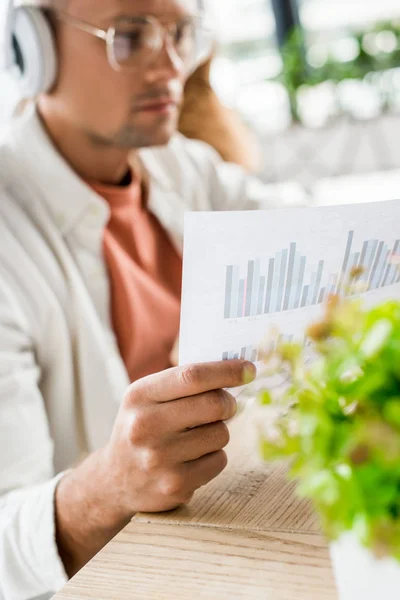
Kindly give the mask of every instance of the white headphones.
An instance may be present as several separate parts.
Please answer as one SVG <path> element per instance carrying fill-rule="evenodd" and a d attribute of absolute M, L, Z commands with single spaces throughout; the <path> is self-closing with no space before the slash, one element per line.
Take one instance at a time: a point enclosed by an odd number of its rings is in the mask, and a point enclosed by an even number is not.
<path fill-rule="evenodd" d="M 0 63 L 5 60 L 4 67 L 15 73 L 20 85 L 21 93 L 24 97 L 30 98 L 49 90 L 55 82 L 57 69 L 57 58 L 54 40 L 50 25 L 37 2 L 38 6 L 23 6 L 23 2 L 19 3 L 15 0 L 6 0 L 6 8 L 4 33 L 0 33 L 0 36 L 4 36 L 4 49 L 0 58 Z"/>
<path fill-rule="evenodd" d="M 42 10 L 48 5 L 45 0 L 5 0 L 6 4 L 5 20 L 2 32 L 0 28 L 0 68 L 6 68 L 15 73 L 18 80 L 22 96 L 28 98 L 32 98 L 51 89 L 55 82 L 57 73 L 57 56 L 54 38 L 50 25 Z M 205 32 L 198 41 L 195 66 L 193 70 L 207 58 L 212 53 L 212 34 L 210 29 Z M 205 14 L 205 7 L 204 0 L 198 0 L 200 12 Z"/>

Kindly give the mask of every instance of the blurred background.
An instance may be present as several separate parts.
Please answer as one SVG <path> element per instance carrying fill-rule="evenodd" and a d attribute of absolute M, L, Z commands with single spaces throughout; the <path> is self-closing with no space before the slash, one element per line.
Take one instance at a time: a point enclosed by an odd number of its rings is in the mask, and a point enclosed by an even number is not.
<path fill-rule="evenodd" d="M 397 140 L 400 135 L 400 0 L 218 0 L 212 3 L 212 8 L 218 46 L 211 68 L 211 86 L 225 105 L 237 112 L 257 137 L 261 148 L 261 159 L 258 170 L 263 180 L 273 183 L 292 181 L 300 183 L 313 198 L 322 203 L 386 199 L 400 196 L 400 153 L 397 148 Z M 17 101 L 17 90 L 6 74 L 0 74 L 0 131 L 10 117 Z"/>
<path fill-rule="evenodd" d="M 400 132 L 400 1 L 393 0 L 219 0 L 215 4 L 219 51 L 212 70 L 213 85 L 224 102 L 238 110 L 260 138 L 262 146 L 262 177 L 269 181 L 294 180 L 301 183 L 320 203 L 330 203 L 396 197 L 400 196 L 400 155 L 397 142 Z"/>

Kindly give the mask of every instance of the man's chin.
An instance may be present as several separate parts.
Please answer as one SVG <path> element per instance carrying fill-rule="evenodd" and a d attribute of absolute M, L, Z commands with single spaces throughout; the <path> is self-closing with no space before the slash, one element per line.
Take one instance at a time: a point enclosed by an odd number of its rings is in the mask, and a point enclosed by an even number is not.
<path fill-rule="evenodd" d="M 146 121 L 139 122 L 137 119 L 136 123 L 132 122 L 131 127 L 132 132 L 136 133 L 139 138 L 141 138 L 143 147 L 160 146 L 168 144 L 173 135 L 177 132 L 178 124 L 179 114 L 176 110 L 174 113 L 167 116 L 165 115 L 160 118 L 149 120 L 146 124 Z"/>
<path fill-rule="evenodd" d="M 156 131 L 149 131 L 143 134 L 142 139 L 143 142 L 142 147 L 150 147 L 163 146 L 168 144 L 173 136 L 176 132 L 176 127 L 169 126 L 167 127 L 161 128 Z"/>
<path fill-rule="evenodd" d="M 96 140 L 104 145 L 117 147 L 121 149 L 133 150 L 142 148 L 167 145 L 177 130 L 177 121 L 175 119 L 143 127 L 143 124 L 130 124 L 126 126 L 116 135 L 111 138 L 95 136 Z"/>
<path fill-rule="evenodd" d="M 168 145 L 175 132 L 171 132 L 168 134 L 160 135 L 154 138 L 148 145 L 154 147 L 163 146 Z"/>

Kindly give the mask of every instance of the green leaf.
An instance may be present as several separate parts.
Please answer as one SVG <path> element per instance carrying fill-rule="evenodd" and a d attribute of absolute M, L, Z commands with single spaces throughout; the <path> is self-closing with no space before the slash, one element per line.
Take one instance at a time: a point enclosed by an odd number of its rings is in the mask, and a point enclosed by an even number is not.
<path fill-rule="evenodd" d="M 268 390 L 264 390 L 258 394 L 258 399 L 261 405 L 266 406 L 271 405 L 273 401 L 271 394 Z"/>
<path fill-rule="evenodd" d="M 289 369 L 291 378 L 287 392 L 278 398 L 266 388 L 258 395 L 262 409 L 280 415 L 274 423 L 276 435 L 268 439 L 262 437 L 260 444 L 261 453 L 266 460 L 289 460 L 291 464 L 290 476 L 296 479 L 298 492 L 312 500 L 328 536 L 335 538 L 352 529 L 361 542 L 378 554 L 385 553 L 400 559 L 400 301 L 384 302 L 366 311 L 359 300 L 341 299 L 329 306 L 329 335 L 314 336 L 315 340 L 310 342 L 315 361 L 308 368 L 304 348 L 285 343 L 272 358 L 283 366 L 285 375 Z"/>

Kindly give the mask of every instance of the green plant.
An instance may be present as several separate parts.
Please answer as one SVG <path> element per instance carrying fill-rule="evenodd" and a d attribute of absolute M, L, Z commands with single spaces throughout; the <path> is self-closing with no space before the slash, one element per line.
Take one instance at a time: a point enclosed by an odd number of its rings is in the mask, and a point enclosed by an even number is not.
<path fill-rule="evenodd" d="M 282 51 L 283 69 L 277 80 L 284 84 L 288 92 L 291 104 L 294 120 L 300 120 L 298 113 L 297 100 L 297 94 L 303 86 L 312 87 L 328 81 L 338 84 L 346 80 L 363 80 L 369 77 L 374 73 L 380 73 L 390 69 L 400 67 L 400 24 L 394 21 L 377 24 L 368 29 L 350 34 L 355 42 L 356 50 L 354 58 L 345 62 L 335 59 L 329 51 L 326 61 L 319 67 L 313 67 L 306 61 L 306 52 L 309 42 L 306 32 L 300 27 L 293 30 Z M 367 39 L 377 39 L 379 34 L 390 35 L 396 42 L 392 49 L 388 51 L 383 51 L 378 48 L 372 53 L 367 51 Z"/>
<path fill-rule="evenodd" d="M 332 296 L 327 303 L 324 319 L 308 328 L 308 345 L 281 342 L 275 350 L 265 354 L 265 369 L 270 373 L 279 372 L 289 376 L 290 383 L 287 389 L 278 393 L 263 389 L 257 394 L 262 405 L 261 448 L 264 459 L 291 459 L 291 476 L 298 480 L 298 490 L 301 495 L 312 500 L 320 516 L 323 528 L 332 540 L 351 530 L 362 543 L 374 551 L 376 555 L 390 555 L 400 560 L 400 301 L 387 301 L 372 309 L 366 310 L 359 299 Z M 310 352 L 313 358 L 307 367 Z"/>

